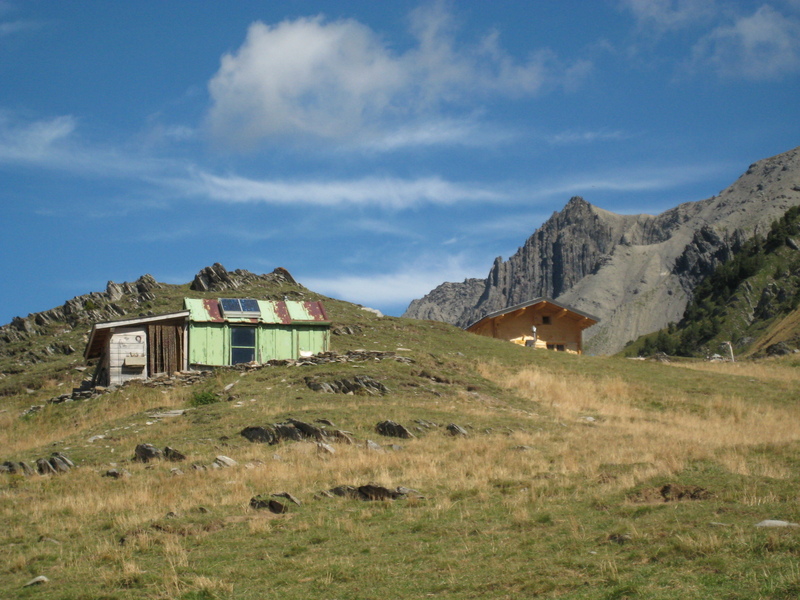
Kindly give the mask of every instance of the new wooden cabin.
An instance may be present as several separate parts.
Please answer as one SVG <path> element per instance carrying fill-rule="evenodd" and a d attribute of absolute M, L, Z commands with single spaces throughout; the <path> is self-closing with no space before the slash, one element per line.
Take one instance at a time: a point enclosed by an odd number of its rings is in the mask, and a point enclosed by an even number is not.
<path fill-rule="evenodd" d="M 559 303 L 549 298 L 541 297 L 528 302 L 509 307 L 489 314 L 466 328 L 466 330 L 479 335 L 507 340 L 525 346 L 579 354 L 583 353 L 582 331 L 597 323 L 599 318 Z"/>

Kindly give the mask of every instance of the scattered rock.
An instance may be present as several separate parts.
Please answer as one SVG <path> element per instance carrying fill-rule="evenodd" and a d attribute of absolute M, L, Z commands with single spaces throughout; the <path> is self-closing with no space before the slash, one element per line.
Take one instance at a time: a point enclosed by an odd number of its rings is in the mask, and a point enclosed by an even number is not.
<path fill-rule="evenodd" d="M 411 439 L 415 437 L 406 427 L 390 420 L 379 422 L 376 426 L 376 431 L 380 434 L 389 437 L 397 437 L 405 439 Z"/>
<path fill-rule="evenodd" d="M 45 576 L 38 576 L 29 581 L 22 586 L 27 587 L 44 584 L 49 582 L 49 579 Z"/>
<path fill-rule="evenodd" d="M 147 443 L 143 444 L 136 445 L 134 460 L 145 463 L 155 459 L 159 459 L 163 458 L 163 452 L 151 444 Z"/>
<path fill-rule="evenodd" d="M 247 427 L 240 432 L 241 435 L 251 442 L 258 443 L 263 443 L 274 444 L 278 442 L 274 429 L 257 426 L 250 426 L 252 427 Z"/>
<path fill-rule="evenodd" d="M 42 475 L 56 474 L 57 472 L 48 460 L 43 458 L 41 458 L 36 460 L 36 467 L 39 474 Z"/>
<path fill-rule="evenodd" d="M 305 381 L 308 388 L 314 391 L 329 393 L 351 394 L 384 395 L 389 392 L 388 388 L 382 383 L 367 375 L 357 375 L 351 379 L 342 379 L 331 381 L 320 381 L 315 377 L 306 377 Z"/>
<path fill-rule="evenodd" d="M 52 456 L 48 461 L 56 472 L 60 473 L 64 473 L 69 472 L 70 468 L 66 461 L 59 456 Z"/>
<path fill-rule="evenodd" d="M 174 462 L 178 462 L 186 460 L 186 456 L 177 450 L 166 445 L 163 452 L 163 456 L 168 460 Z"/>
<path fill-rule="evenodd" d="M 323 442 L 317 442 L 316 446 L 318 451 L 319 452 L 325 454 L 335 454 L 335 449 L 330 445 Z"/>
<path fill-rule="evenodd" d="M 368 450 L 379 452 L 384 452 L 384 449 L 378 444 L 372 440 L 367 440 L 365 444 L 365 445 Z"/>
<path fill-rule="evenodd" d="M 341 485 L 330 489 L 328 493 L 341 497 L 358 498 L 359 494 L 356 488 L 352 486 L 348 485 Z"/>
<path fill-rule="evenodd" d="M 281 492 L 277 493 L 270 494 L 274 497 L 281 497 L 286 499 L 298 506 L 302 505 L 301 501 L 288 492 Z"/>
<path fill-rule="evenodd" d="M 636 502 L 666 502 L 686 500 L 703 500 L 711 498 L 713 494 L 704 488 L 697 486 L 674 484 L 667 484 L 662 486 L 643 490 L 633 496 L 632 500 Z"/>
<path fill-rule="evenodd" d="M 317 494 L 317 497 L 329 497 L 336 496 L 367 501 L 373 501 L 392 500 L 406 497 L 412 495 L 422 498 L 418 491 L 404 486 L 399 486 L 393 490 L 373 483 L 356 487 L 349 485 L 342 485 L 334 487 L 327 491 L 322 491 Z"/>
<path fill-rule="evenodd" d="M 118 469 L 114 468 L 106 471 L 103 475 L 103 477 L 107 477 L 115 479 L 119 479 L 126 478 L 131 476 L 130 472 L 125 469 Z"/>
<path fill-rule="evenodd" d="M 795 528 L 800 527 L 800 524 L 779 520 L 763 520 L 755 525 L 755 527 L 770 528 L 781 528 L 788 527 Z"/>
<path fill-rule="evenodd" d="M 226 468 L 235 467 L 238 463 L 234 460 L 224 455 L 220 455 L 215 458 L 213 465 L 217 465 L 219 467 Z"/>
<path fill-rule="evenodd" d="M 357 488 L 358 493 L 362 499 L 370 501 L 391 500 L 398 498 L 402 496 L 399 492 L 390 490 L 382 486 L 371 484 L 367 484 Z"/>
<path fill-rule="evenodd" d="M 446 426 L 447 431 L 453 436 L 468 436 L 468 432 L 462 427 L 456 424 L 452 423 Z"/>

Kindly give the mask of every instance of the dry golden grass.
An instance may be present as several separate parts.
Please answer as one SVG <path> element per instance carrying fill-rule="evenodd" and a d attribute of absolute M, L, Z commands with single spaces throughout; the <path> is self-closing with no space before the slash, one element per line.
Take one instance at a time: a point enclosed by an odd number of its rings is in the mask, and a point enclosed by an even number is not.
<path fill-rule="evenodd" d="M 189 391 L 179 388 L 171 389 L 165 393 L 156 389 L 131 387 L 115 394 L 103 397 L 100 401 L 89 401 L 85 407 L 59 404 L 46 406 L 31 419 L 20 419 L 17 410 L 7 410 L 0 414 L 0 446 L 6 454 L 14 454 L 38 447 L 116 420 L 156 408 L 171 408 L 185 405 Z M 68 414 L 72 416 L 67 418 L 62 415 Z"/>
<path fill-rule="evenodd" d="M 617 485 L 628 487 L 641 478 L 678 473 L 689 461 L 704 459 L 717 461 L 733 473 L 783 477 L 788 475 L 784 468 L 746 458 L 746 449 L 763 444 L 782 444 L 800 440 L 800 430 L 796 426 L 800 413 L 800 405 L 780 407 L 746 403 L 740 399 L 718 395 L 706 400 L 698 407 L 699 400 L 678 394 L 660 399 L 666 410 L 660 413 L 640 406 L 640 390 L 616 377 L 602 379 L 573 376 L 568 379 L 535 367 L 513 372 L 485 363 L 478 368 L 483 376 L 549 409 L 553 417 L 563 428 L 549 435 L 547 446 L 551 451 L 555 471 L 568 475 L 578 474 L 591 478 L 601 477 L 603 465 L 634 465 L 633 469 L 615 480 Z M 772 371 L 764 370 L 762 376 Z"/>
<path fill-rule="evenodd" d="M 740 376 L 764 381 L 793 383 L 800 382 L 800 369 L 781 362 L 765 361 L 715 362 L 690 362 L 672 363 L 673 367 L 684 368 L 699 371 Z"/>

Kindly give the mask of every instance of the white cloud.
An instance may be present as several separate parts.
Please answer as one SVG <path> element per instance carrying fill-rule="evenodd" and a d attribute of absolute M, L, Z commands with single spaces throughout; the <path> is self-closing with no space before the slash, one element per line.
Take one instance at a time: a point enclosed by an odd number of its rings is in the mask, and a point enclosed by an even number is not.
<path fill-rule="evenodd" d="M 697 43 L 693 50 L 692 67 L 710 67 L 723 77 L 756 80 L 777 79 L 796 72 L 800 70 L 800 20 L 784 16 L 768 5 L 763 5 L 751 16 L 741 17 L 731 24 L 719 26 Z"/>
<path fill-rule="evenodd" d="M 175 169 L 178 164 L 174 161 L 143 156 L 112 147 L 92 144 L 81 138 L 78 133 L 78 120 L 70 114 L 32 121 L 25 120 L 10 112 L 0 110 L 0 165 L 20 165 L 28 167 L 52 169 L 80 174 L 91 174 L 97 176 L 129 176 L 134 175 L 145 177 L 170 169 Z"/>
<path fill-rule="evenodd" d="M 62 154 L 65 148 L 65 144 L 72 136 L 76 128 L 76 120 L 71 116 L 61 116 L 50 119 L 26 123 L 15 122 L 8 114 L 0 113 L 0 162 L 39 162 L 55 159 Z"/>
<path fill-rule="evenodd" d="M 290 181 L 272 180 L 256 180 L 235 176 L 224 177 L 198 172 L 191 180 L 172 182 L 186 194 L 197 195 L 216 201 L 236 203 L 253 202 L 282 205 L 295 205 L 334 206 L 345 205 L 378 206 L 394 209 L 405 209 L 424 204 L 451 204 L 461 201 L 499 201 L 505 198 L 504 193 L 470 184 L 451 183 L 438 177 L 403 179 L 392 177 L 366 177 L 361 179 L 349 180 Z"/>
<path fill-rule="evenodd" d="M 346 274 L 327 277 L 302 277 L 303 285 L 320 293 L 364 305 L 405 304 L 426 294 L 445 281 L 460 281 L 472 277 L 484 277 L 492 262 L 469 261 L 464 255 L 445 255 L 438 254 L 417 259 L 413 265 L 407 265 L 391 272 L 365 274 L 361 275 Z"/>
<path fill-rule="evenodd" d="M 552 52 L 541 50 L 520 61 L 507 54 L 500 46 L 497 33 L 491 33 L 473 48 L 456 45 L 451 18 L 440 2 L 412 13 L 412 32 L 417 43 L 405 52 L 395 52 L 376 32 L 354 20 L 326 21 L 322 16 L 286 21 L 271 26 L 258 22 L 250 26 L 244 44 L 234 53 L 223 55 L 218 73 L 208 82 L 212 103 L 207 117 L 211 132 L 217 140 L 238 148 L 250 149 L 266 138 L 309 138 L 362 143 L 386 150 L 407 145 L 451 143 L 465 138 L 469 128 L 453 126 L 456 121 L 443 117 L 447 109 L 471 112 L 481 99 L 494 95 L 529 96 L 551 86 L 572 87 L 584 77 L 591 64 L 583 61 L 565 65 Z M 423 125 L 431 130 L 427 137 L 419 134 Z M 441 125 L 429 127 L 441 119 Z"/>
<path fill-rule="evenodd" d="M 584 131 L 570 130 L 549 136 L 548 140 L 551 144 L 558 145 L 584 144 L 603 141 L 616 141 L 628 139 L 632 136 L 622 131 L 614 130 L 602 130 Z"/>

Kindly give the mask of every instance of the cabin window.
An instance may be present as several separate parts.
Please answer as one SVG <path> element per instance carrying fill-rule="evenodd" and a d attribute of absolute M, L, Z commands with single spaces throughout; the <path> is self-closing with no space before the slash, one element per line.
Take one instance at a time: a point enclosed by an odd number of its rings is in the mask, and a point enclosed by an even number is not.
<path fill-rule="evenodd" d="M 565 345 L 563 344 L 557 344 L 556 346 L 556 350 L 560 352 L 564 352 L 565 350 Z"/>
<path fill-rule="evenodd" d="M 237 364 L 255 361 L 256 327 L 233 327 L 231 330 L 231 364 Z"/>
<path fill-rule="evenodd" d="M 551 323 L 551 317 L 549 316 L 542 316 L 542 324 L 545 325 L 550 325 Z"/>
<path fill-rule="evenodd" d="M 553 350 L 555 349 L 555 345 L 551 343 L 547 343 L 546 346 L 547 350 Z"/>

